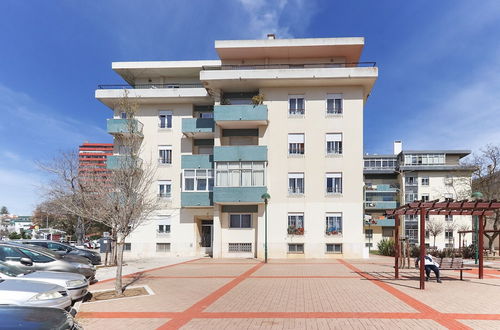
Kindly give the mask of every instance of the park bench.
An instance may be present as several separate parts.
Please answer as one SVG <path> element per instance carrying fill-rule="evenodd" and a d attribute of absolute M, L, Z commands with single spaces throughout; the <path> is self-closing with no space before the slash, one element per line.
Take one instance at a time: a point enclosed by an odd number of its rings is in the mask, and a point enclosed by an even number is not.
<path fill-rule="evenodd" d="M 439 268 L 441 270 L 459 270 L 460 272 L 460 280 L 463 280 L 463 271 L 466 270 L 472 270 L 472 268 L 468 268 L 464 267 L 462 258 L 433 258 L 435 262 L 436 262 L 440 265 Z"/>

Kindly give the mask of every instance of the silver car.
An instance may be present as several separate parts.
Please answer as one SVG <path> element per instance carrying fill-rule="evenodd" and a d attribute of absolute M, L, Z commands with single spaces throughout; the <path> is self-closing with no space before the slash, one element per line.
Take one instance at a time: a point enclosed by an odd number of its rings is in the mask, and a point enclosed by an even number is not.
<path fill-rule="evenodd" d="M 8 280 L 0 280 L 0 305 L 14 305 L 40 307 L 51 307 L 65 309 L 70 309 L 72 301 L 65 288 L 55 284 L 43 282 L 10 279 Z"/>
<path fill-rule="evenodd" d="M 25 270 L 40 270 L 77 273 L 83 275 L 92 283 L 94 282 L 96 268 L 87 261 L 83 263 L 62 257 L 50 250 L 43 248 L 20 244 L 0 242 L 0 260 Z M 84 258 L 77 256 L 71 256 L 74 257 Z"/>
<path fill-rule="evenodd" d="M 38 271 L 24 270 L 0 261 L 0 279 L 13 279 L 33 281 L 46 282 L 62 286 L 67 290 L 72 300 L 77 300 L 87 295 L 89 283 L 83 275 L 65 272 Z"/>

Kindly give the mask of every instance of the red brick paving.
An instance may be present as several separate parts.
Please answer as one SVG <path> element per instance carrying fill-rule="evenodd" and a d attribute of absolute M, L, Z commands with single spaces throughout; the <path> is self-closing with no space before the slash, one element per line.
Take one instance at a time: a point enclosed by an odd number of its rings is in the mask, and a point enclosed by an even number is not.
<path fill-rule="evenodd" d="M 498 329 L 500 321 L 500 284 L 499 277 L 488 274 L 489 279 L 445 280 L 443 284 L 429 282 L 425 291 L 418 290 L 418 281 L 415 277 L 415 271 L 401 272 L 406 278 L 396 281 L 391 273 L 392 260 L 381 258 L 373 261 L 315 260 L 272 260 L 268 265 L 251 260 L 238 261 L 202 259 L 147 271 L 127 277 L 130 281 L 136 279 L 135 285 L 148 284 L 156 295 L 92 304 L 83 304 L 77 316 L 86 329 L 121 328 L 136 326 L 146 329 L 233 329 L 248 328 L 287 329 L 293 328 L 320 329 L 399 328 L 403 329 L 428 328 L 468 329 L 472 328 Z M 112 287 L 112 283 L 103 280 L 92 288 Z"/>

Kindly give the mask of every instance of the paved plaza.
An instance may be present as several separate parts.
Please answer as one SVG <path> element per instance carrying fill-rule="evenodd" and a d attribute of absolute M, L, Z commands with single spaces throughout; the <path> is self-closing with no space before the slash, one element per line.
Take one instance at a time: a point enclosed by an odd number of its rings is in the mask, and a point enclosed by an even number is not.
<path fill-rule="evenodd" d="M 375 256 L 369 259 L 357 260 L 330 259 L 326 260 L 271 260 L 266 264 L 250 259 L 197 259 L 148 270 L 126 276 L 124 283 L 134 286 L 147 286 L 152 295 L 99 302 L 83 303 L 78 314 L 78 322 L 86 329 L 124 329 L 137 327 L 142 330 L 151 329 L 370 329 L 500 329 L 500 271 L 496 269 L 485 269 L 484 280 L 477 279 L 477 270 L 464 272 L 464 281 L 459 281 L 459 273 L 455 271 L 443 271 L 443 284 L 437 284 L 434 279 L 426 283 L 426 291 L 419 290 L 418 274 L 417 270 L 402 270 L 400 279 L 394 280 L 393 258 Z M 114 280 L 104 280 L 92 286 L 93 291 L 113 288 Z"/>

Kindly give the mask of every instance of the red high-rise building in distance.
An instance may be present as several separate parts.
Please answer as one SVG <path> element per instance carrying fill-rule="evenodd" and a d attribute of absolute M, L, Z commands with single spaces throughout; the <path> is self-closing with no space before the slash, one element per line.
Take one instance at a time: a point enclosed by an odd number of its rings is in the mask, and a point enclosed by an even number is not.
<path fill-rule="evenodd" d="M 107 172 L 108 171 L 106 167 L 107 157 L 113 155 L 113 143 L 91 143 L 85 142 L 79 146 L 79 171 L 81 175 L 90 174 L 102 173 L 103 177 Z"/>

